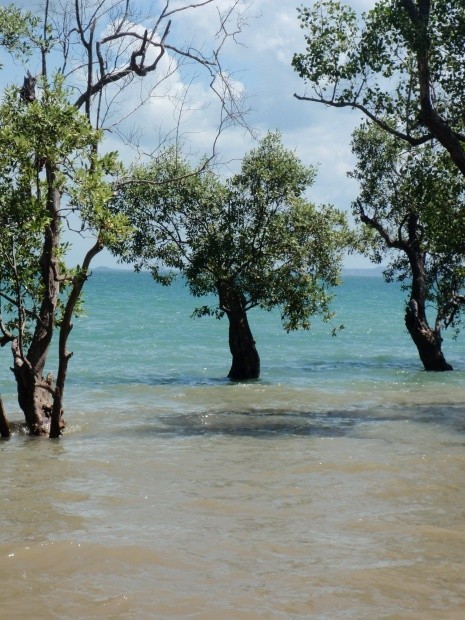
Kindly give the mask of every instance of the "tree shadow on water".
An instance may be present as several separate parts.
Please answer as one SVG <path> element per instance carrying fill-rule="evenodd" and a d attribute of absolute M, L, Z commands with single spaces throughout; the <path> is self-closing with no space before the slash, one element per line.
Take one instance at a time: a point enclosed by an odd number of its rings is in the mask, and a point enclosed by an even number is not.
<path fill-rule="evenodd" d="M 138 435 L 152 435 L 168 437 L 217 436 L 275 438 L 280 436 L 315 437 L 325 438 L 348 437 L 359 438 L 365 435 L 366 429 L 375 429 L 389 423 L 405 423 L 440 426 L 456 433 L 461 442 L 465 433 L 465 406 L 438 405 L 434 406 L 395 407 L 340 410 L 321 412 L 301 412 L 270 410 L 189 412 L 184 414 L 169 414 L 158 416 L 144 425 L 133 428 L 132 432 Z"/>
<path fill-rule="evenodd" d="M 398 415 L 379 416 L 362 415 L 356 412 L 332 411 L 321 413 L 310 412 L 268 411 L 219 411 L 200 413 L 193 413 L 161 416 L 156 419 L 156 424 L 139 430 L 143 433 L 151 433 L 157 435 L 179 437 L 225 435 L 235 437 L 251 437 L 304 436 L 327 437 L 342 437 L 354 434 L 359 425 L 369 423 L 379 423 L 383 421 L 396 421 L 404 419 Z"/>

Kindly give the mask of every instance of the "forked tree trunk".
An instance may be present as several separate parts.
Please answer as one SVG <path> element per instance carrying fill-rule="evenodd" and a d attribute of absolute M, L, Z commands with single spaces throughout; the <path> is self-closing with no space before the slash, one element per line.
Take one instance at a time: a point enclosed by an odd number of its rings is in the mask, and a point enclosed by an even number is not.
<path fill-rule="evenodd" d="M 51 379 L 43 377 L 41 372 L 35 372 L 33 368 L 27 363 L 27 359 L 23 361 L 15 356 L 15 361 L 12 369 L 16 379 L 17 385 L 18 404 L 23 412 L 25 417 L 26 426 L 31 434 L 38 436 L 47 434 L 49 430 L 49 423 L 52 406 Z"/>
<path fill-rule="evenodd" d="M 73 354 L 67 350 L 67 344 L 69 335 L 73 327 L 72 320 L 76 305 L 78 301 L 84 285 L 88 277 L 88 271 L 92 260 L 104 247 L 100 239 L 97 239 L 94 245 L 87 253 L 80 270 L 75 276 L 73 280 L 71 290 L 66 304 L 60 328 L 59 341 L 59 362 L 55 388 L 53 395 L 53 405 L 51 413 L 50 438 L 58 438 L 61 434 L 64 427 L 63 414 L 63 402 L 64 392 L 69 360 Z"/>
<path fill-rule="evenodd" d="M 35 328 L 27 353 L 25 353 L 22 338 L 22 308 L 17 308 L 20 319 L 19 337 L 12 342 L 13 362 L 13 371 L 17 383 L 18 403 L 25 416 L 26 424 L 32 435 L 44 435 L 48 433 L 50 416 L 53 404 L 53 394 L 52 379 L 43 375 L 54 330 L 57 304 L 60 290 L 60 281 L 58 275 L 57 257 L 59 252 L 60 238 L 60 193 L 58 189 L 57 172 L 53 167 L 45 166 L 48 190 L 47 201 L 47 209 L 50 220 L 45 229 L 43 246 L 40 263 L 43 292 Z"/>
<path fill-rule="evenodd" d="M 17 382 L 18 402 L 25 416 L 26 424 L 32 435 L 44 435 L 49 434 L 50 438 L 59 438 L 65 425 L 63 419 L 63 399 L 68 363 L 72 355 L 67 349 L 68 337 L 72 329 L 72 317 L 86 279 L 91 261 L 104 247 L 99 238 L 86 255 L 81 268 L 72 281 L 70 293 L 66 303 L 59 331 L 58 356 L 58 370 L 55 386 L 51 376 L 43 376 L 55 325 L 56 313 L 60 290 L 60 279 L 57 261 L 60 243 L 60 193 L 56 187 L 56 170 L 46 169 L 49 191 L 47 203 L 50 221 L 45 230 L 43 250 L 40 261 L 43 290 L 43 295 L 34 333 L 26 355 L 20 337 L 13 340 L 12 349 L 14 361 L 13 370 Z"/>
<path fill-rule="evenodd" d="M 241 295 L 230 292 L 220 298 L 229 320 L 229 345 L 232 358 L 232 365 L 227 377 L 234 381 L 240 381 L 260 378 L 260 360 L 248 322 L 245 306 L 245 301 Z"/>
<path fill-rule="evenodd" d="M 452 366 L 446 362 L 441 349 L 442 340 L 438 320 L 434 330 L 429 326 L 426 313 L 427 286 L 425 268 L 425 254 L 421 249 L 420 241 L 422 228 L 420 225 L 418 213 L 412 210 L 406 219 L 407 229 L 407 239 L 403 239 L 402 231 L 395 237 L 391 236 L 376 217 L 372 218 L 366 215 L 361 204 L 359 204 L 361 221 L 378 232 L 388 247 L 403 252 L 407 256 L 411 270 L 412 277 L 411 284 L 411 298 L 405 312 L 405 324 L 413 341 L 426 371 L 445 371 L 452 370 Z"/>

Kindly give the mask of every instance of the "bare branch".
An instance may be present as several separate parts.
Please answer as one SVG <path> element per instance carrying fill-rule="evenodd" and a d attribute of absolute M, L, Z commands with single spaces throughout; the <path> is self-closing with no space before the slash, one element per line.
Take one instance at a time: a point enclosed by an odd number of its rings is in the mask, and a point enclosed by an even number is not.
<path fill-rule="evenodd" d="M 195 3 L 174 9 L 168 12 L 164 10 L 164 17 L 168 17 L 176 13 L 182 12 L 187 10 L 192 9 L 198 8 L 212 3 L 216 1 L 214 0 L 206 0 L 203 2 Z"/>
<path fill-rule="evenodd" d="M 3 318 L 4 317 L 0 315 L 0 330 L 2 334 L 2 336 L 0 339 L 0 346 L 3 347 L 9 342 L 13 341 L 15 337 L 14 336 L 6 327 Z"/>
<path fill-rule="evenodd" d="M 161 181 L 155 181 L 148 179 L 136 179 L 132 178 L 119 180 L 113 185 L 115 193 L 116 192 L 124 187 L 132 185 L 138 185 L 159 186 L 179 182 L 188 178 L 199 175 L 206 170 L 214 157 L 214 154 L 205 160 L 205 161 L 201 166 L 194 171 L 190 173 Z"/>
<path fill-rule="evenodd" d="M 320 103 L 331 107 L 340 108 L 345 108 L 347 107 L 360 110 L 364 114 L 371 120 L 387 132 L 405 141 L 414 146 L 417 146 L 425 143 L 432 139 L 432 134 L 427 134 L 418 138 L 415 138 L 408 134 L 398 131 L 368 110 L 365 106 L 354 101 L 349 102 L 328 100 L 326 99 L 313 97 L 303 96 L 294 93 L 294 97 L 299 100 Z"/>

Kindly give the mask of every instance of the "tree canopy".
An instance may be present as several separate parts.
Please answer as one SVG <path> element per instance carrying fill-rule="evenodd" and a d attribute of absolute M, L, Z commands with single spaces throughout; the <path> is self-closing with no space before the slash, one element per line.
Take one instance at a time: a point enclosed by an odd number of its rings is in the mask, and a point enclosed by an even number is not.
<path fill-rule="evenodd" d="M 331 206 L 316 207 L 305 198 L 305 191 L 315 178 L 315 169 L 303 165 L 294 152 L 283 148 L 279 134 L 270 133 L 243 160 L 240 171 L 227 180 L 222 180 L 207 168 L 201 175 L 195 175 L 192 166 L 175 150 L 168 150 L 153 163 L 130 170 L 131 182 L 122 187 L 112 205 L 114 210 L 125 215 L 134 227 L 134 235 L 115 248 L 125 261 L 136 262 L 137 268 L 150 268 L 157 281 L 168 283 L 175 273 L 166 274 L 167 268 L 183 274 L 194 296 L 199 297 L 214 294 L 217 302 L 197 308 L 196 315 L 214 314 L 219 318 L 226 314 L 230 323 L 230 347 L 234 363 L 229 375 L 233 379 L 257 378 L 259 370 L 259 359 L 246 317 L 247 311 L 255 307 L 269 310 L 279 306 L 285 330 L 310 327 L 310 318 L 318 313 L 329 319 L 332 287 L 338 285 L 343 249 L 350 241 L 345 216 Z"/>
<path fill-rule="evenodd" d="M 465 95 L 463 88 L 465 69 L 463 54 L 465 47 L 465 4 L 460 0 L 431 2 L 427 0 L 378 0 L 373 8 L 359 17 L 350 5 L 336 0 L 319 0 L 309 8 L 300 8 L 299 18 L 305 34 L 306 50 L 293 56 L 293 67 L 308 85 L 309 93 L 296 98 L 337 107 L 347 107 L 359 110 L 385 130 L 413 145 L 421 145 L 434 137 L 448 151 L 455 165 L 465 175 L 464 123 Z"/>
<path fill-rule="evenodd" d="M 302 164 L 294 152 L 284 148 L 278 134 L 269 134 L 243 160 L 240 171 L 225 182 L 208 170 L 199 176 L 194 175 L 192 166 L 175 151 L 168 150 L 153 163 L 132 169 L 131 176 L 137 182 L 125 185 L 111 207 L 126 215 L 135 228 L 135 234 L 120 250 L 125 261 L 135 261 L 138 268 L 149 267 L 157 280 L 167 283 L 166 267 L 184 273 L 192 293 L 198 297 L 217 292 L 219 283 L 226 282 L 244 294 L 247 310 L 257 306 L 268 310 L 280 305 L 285 329 L 309 328 L 309 317 L 319 311 L 328 318 L 331 288 L 339 283 L 340 263 L 344 246 L 349 242 L 344 214 L 329 205 L 316 207 L 306 199 L 304 193 L 315 178 L 315 169 Z M 218 307 L 202 307 L 198 313 L 224 313 L 221 300 Z"/>

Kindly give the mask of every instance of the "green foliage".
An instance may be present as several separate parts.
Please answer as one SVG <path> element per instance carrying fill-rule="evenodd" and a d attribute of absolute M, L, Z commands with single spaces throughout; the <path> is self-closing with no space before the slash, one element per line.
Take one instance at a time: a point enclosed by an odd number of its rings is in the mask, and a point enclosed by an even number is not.
<path fill-rule="evenodd" d="M 446 327 L 450 325 L 457 327 L 460 319 L 460 305 L 454 306 L 465 285 L 465 219 L 463 215 L 465 204 L 465 182 L 463 177 L 452 164 L 446 153 L 430 142 L 422 146 L 412 147 L 372 124 L 362 126 L 354 132 L 352 147 L 357 159 L 357 167 L 350 175 L 361 183 L 359 196 L 353 207 L 355 216 L 365 222 L 368 233 L 366 252 L 376 263 L 387 257 L 391 259 L 385 271 L 387 281 L 398 280 L 405 283 L 405 288 L 409 290 L 412 270 L 409 260 L 409 251 L 422 256 L 425 271 L 426 297 L 436 308 L 438 317 Z"/>
<path fill-rule="evenodd" d="M 300 24 L 305 33 L 306 49 L 293 57 L 293 67 L 307 85 L 309 94 L 305 99 L 337 107 L 351 107 L 362 111 L 367 119 L 379 128 L 363 126 L 354 136 L 354 150 L 358 158 L 357 170 L 352 176 L 360 181 L 361 191 L 356 209 L 359 214 L 365 211 L 373 226 L 365 231 L 360 243 L 377 263 L 393 250 L 399 251 L 386 273 L 388 278 L 409 279 L 409 262 L 406 257 L 404 241 L 410 233 L 409 241 L 425 252 L 429 295 L 442 314 L 452 298 L 458 299 L 462 280 L 464 225 L 462 179 L 465 175 L 464 127 L 465 93 L 463 86 L 465 75 L 465 4 L 462 0 L 429 2 L 410 0 L 376 0 L 373 8 L 359 17 L 349 5 L 337 0 L 318 0 L 310 7 L 299 10 Z M 460 170 L 462 178 L 456 174 L 450 161 Z M 447 155 L 439 151 L 439 143 L 447 150 Z M 417 238 L 411 239 L 413 227 Z"/>
<path fill-rule="evenodd" d="M 203 306 L 196 311 L 197 316 L 212 314 L 219 317 L 229 310 L 225 300 L 230 294 L 242 296 L 246 310 L 257 306 L 269 310 L 277 306 L 281 308 L 284 327 L 288 330 L 310 327 L 309 318 L 317 312 L 330 317 L 331 288 L 338 283 L 342 251 L 349 238 L 346 222 L 342 213 L 329 206 L 317 208 L 305 199 L 304 193 L 315 177 L 315 170 L 302 164 L 294 152 L 284 149 L 278 134 L 268 134 L 258 146 L 244 158 L 240 172 L 224 183 L 208 169 L 198 175 L 177 151 L 169 150 L 151 164 L 131 170 L 131 182 L 122 187 L 112 205 L 114 212 L 126 214 L 134 228 L 134 236 L 114 249 L 125 261 L 137 261 L 137 268 L 150 268 L 157 281 L 169 283 L 166 268 L 184 273 L 192 294 L 198 297 L 214 293 L 219 297 L 218 307 Z"/>
<path fill-rule="evenodd" d="M 67 246 L 61 241 L 53 256 L 44 256 L 44 244 L 51 227 L 60 229 L 73 211 L 81 215 L 82 227 L 92 231 L 105 242 L 112 241 L 128 229 L 124 217 L 111 215 L 106 206 L 113 192 L 109 176 L 118 170 L 115 154 L 98 157 L 96 148 L 102 136 L 90 126 L 87 118 L 69 103 L 61 75 L 57 76 L 52 84 L 43 79 L 40 83 L 40 96 L 29 104 L 21 100 L 16 89 L 7 90 L 0 108 L 0 296 L 3 301 L 3 311 L 8 318 L 8 330 L 14 334 L 23 332 L 24 343 L 29 340 L 38 316 L 38 309 L 43 299 L 45 260 L 55 271 L 55 277 L 63 281 L 62 293 L 66 294 L 66 287 L 72 280 L 74 272 L 66 268 L 63 261 Z M 58 189 L 61 197 L 60 212 L 52 213 L 50 207 L 50 195 Z"/>
<path fill-rule="evenodd" d="M 357 168 L 352 176 L 360 182 L 360 195 L 354 210 L 370 227 L 364 229 L 360 244 L 376 263 L 397 251 L 386 272 L 386 278 L 407 281 L 410 276 L 410 264 L 406 247 L 424 253 L 427 283 L 427 296 L 437 306 L 440 319 L 446 324 L 456 321 L 459 312 L 451 309 L 451 300 L 458 300 L 463 283 L 464 227 L 463 179 L 465 175 L 464 126 L 465 93 L 463 86 L 465 75 L 465 4 L 462 0 L 427 2 L 411 0 L 377 0 L 372 9 L 360 16 L 346 3 L 336 0 L 318 0 L 310 7 L 299 10 L 300 24 L 305 33 L 306 50 L 293 56 L 293 67 L 309 88 L 304 99 L 336 107 L 349 107 L 361 110 L 374 126 L 362 126 L 354 135 L 354 151 L 358 158 Z M 439 142 L 447 151 L 440 152 Z"/>
<path fill-rule="evenodd" d="M 31 50 L 34 31 L 40 23 L 40 19 L 31 12 L 19 9 L 13 4 L 0 7 L 0 46 L 6 48 L 9 52 L 19 56 L 28 54 Z"/>
<path fill-rule="evenodd" d="M 434 106 L 454 131 L 461 132 L 464 126 L 465 92 L 463 88 L 465 69 L 463 54 L 465 47 L 465 3 L 461 0 L 448 1 L 442 0 L 431 3 L 429 19 L 413 21 L 405 7 L 408 2 L 393 0 L 378 0 L 373 8 L 359 18 L 350 6 L 337 0 L 319 0 L 310 7 L 299 9 L 300 26 L 305 32 L 306 47 L 304 52 L 294 54 L 293 67 L 313 92 L 310 99 L 340 106 L 351 105 L 363 109 L 371 118 L 385 122 L 410 140 L 423 140 L 429 133 L 422 123 L 420 111 L 420 82 L 417 63 L 418 54 L 427 51 L 431 83 L 434 90 Z"/>

